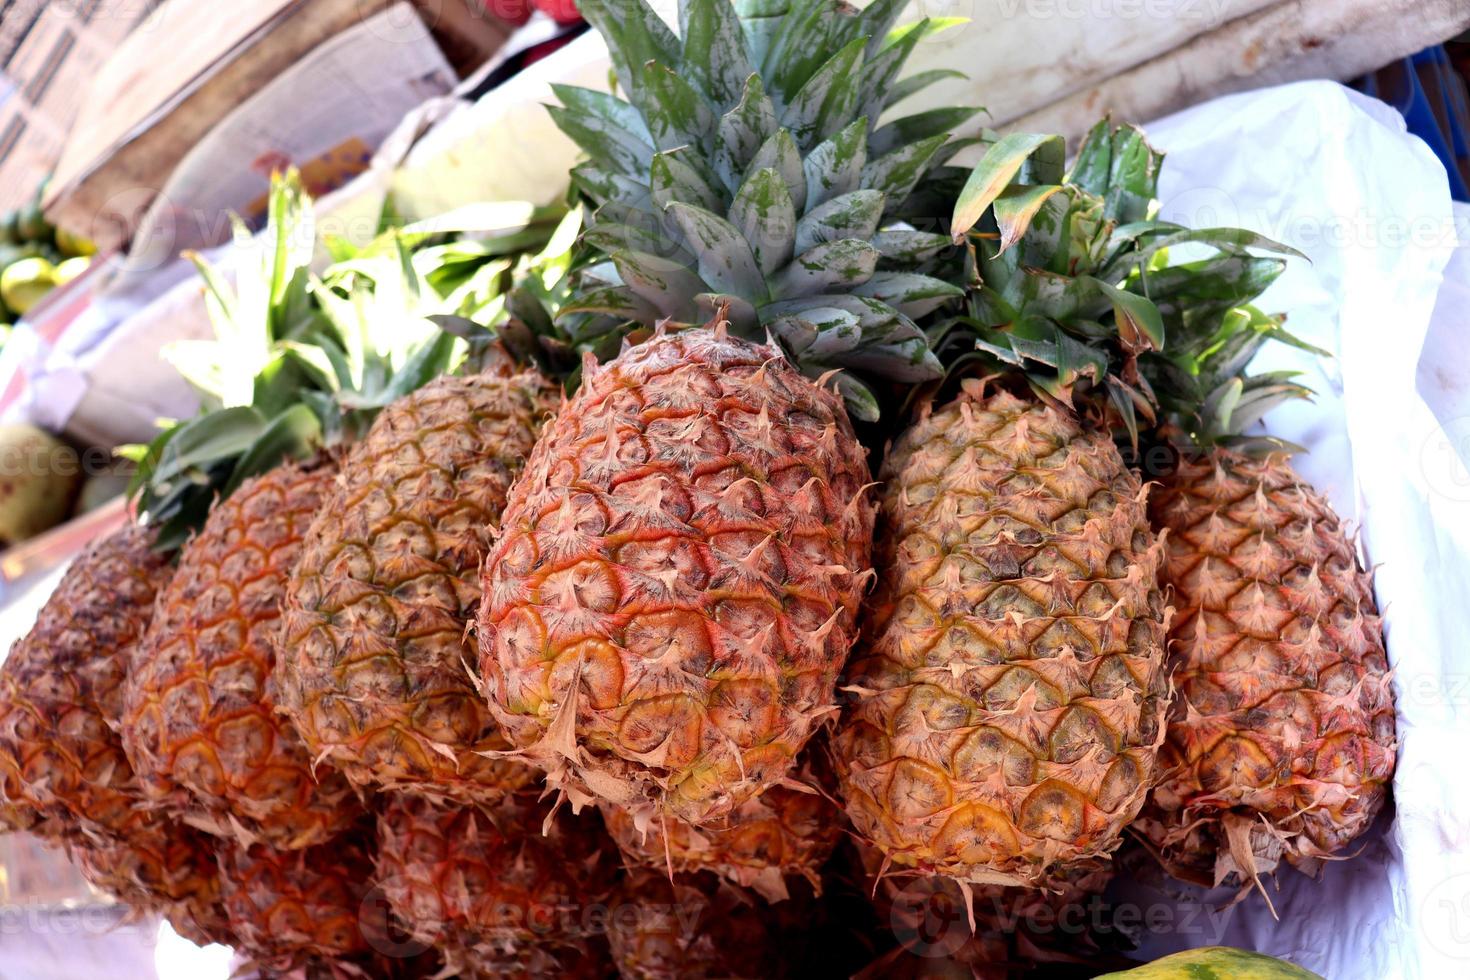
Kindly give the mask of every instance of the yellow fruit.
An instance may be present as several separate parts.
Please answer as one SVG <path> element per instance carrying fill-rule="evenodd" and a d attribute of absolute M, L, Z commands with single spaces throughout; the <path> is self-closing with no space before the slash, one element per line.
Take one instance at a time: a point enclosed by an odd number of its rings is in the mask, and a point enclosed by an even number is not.
<path fill-rule="evenodd" d="M 91 259 L 83 256 L 75 256 L 64 260 L 55 267 L 52 278 L 56 286 L 61 286 L 70 282 L 82 274 L 90 267 Z"/>
<path fill-rule="evenodd" d="M 1224 947 L 1205 947 L 1173 954 L 1134 969 L 1101 975 L 1095 980 L 1323 980 L 1318 975 L 1288 962 L 1255 952 Z"/>
<path fill-rule="evenodd" d="M 877 587 L 846 682 L 857 698 L 845 712 L 833 747 L 847 810 L 858 832 L 885 853 L 897 870 L 910 869 L 977 882 L 1039 886 L 1074 865 L 1114 851 L 1154 783 L 1168 695 L 1164 653 L 1166 609 L 1157 574 L 1164 555 L 1147 521 L 1144 490 L 1106 433 L 1084 432 L 1073 415 L 971 379 L 957 399 L 928 414 L 901 436 L 885 460 Z"/>
<path fill-rule="evenodd" d="M 0 811 L 21 811 L 22 817 L 7 816 L 6 822 L 23 826 L 41 817 L 55 822 L 55 829 L 93 834 L 127 834 L 137 822 L 141 794 L 115 728 L 122 711 L 122 688 L 129 659 L 152 618 L 156 593 L 169 581 L 173 571 L 169 558 L 152 551 L 153 533 L 139 525 L 131 525 L 96 544 L 72 563 L 27 636 L 16 643 L 0 670 L 0 790 L 5 802 Z"/>
<path fill-rule="evenodd" d="M 54 276 L 56 270 L 49 261 L 40 257 L 29 257 L 10 264 L 0 274 L 0 296 L 8 308 L 22 316 L 29 312 L 56 284 Z"/>
<path fill-rule="evenodd" d="M 1252 457 L 1218 448 L 1197 459 L 1184 458 L 1174 473 L 1162 479 L 1149 507 L 1157 525 L 1168 530 L 1165 575 L 1176 611 L 1170 636 L 1177 700 L 1161 762 L 1166 773 L 1137 827 L 1175 875 L 1211 885 L 1231 876 L 1246 887 L 1282 860 L 1311 873 L 1365 832 L 1386 802 L 1395 762 L 1395 715 L 1387 657 L 1369 576 L 1359 568 L 1353 544 L 1325 499 L 1301 482 L 1284 456 Z"/>
<path fill-rule="evenodd" d="M 211 511 L 202 530 L 182 549 L 174 578 L 159 597 L 155 618 L 133 657 L 126 684 L 122 728 L 124 747 L 147 793 L 160 803 L 186 813 L 191 823 L 215 833 L 289 849 L 306 847 L 329 839 L 350 825 L 358 814 L 357 801 L 345 779 L 327 764 L 315 764 L 287 720 L 276 713 L 268 679 L 276 656 L 287 577 L 299 557 L 303 534 L 325 498 L 334 475 L 331 467 L 288 464 L 248 480 Z"/>
<path fill-rule="evenodd" d="M 627 807 L 650 807 L 697 825 L 710 825 L 786 776 L 804 745 L 832 710 L 836 681 L 854 637 L 857 608 L 867 577 L 872 521 L 866 461 L 838 396 L 802 376 L 777 350 L 730 337 L 719 319 L 709 327 L 655 337 L 585 375 L 581 387 L 537 444 L 506 508 L 501 535 L 487 563 L 479 616 L 480 664 L 495 712 L 512 741 L 578 804 L 600 799 Z"/>
<path fill-rule="evenodd" d="M 526 765 L 480 754 L 510 748 L 467 670 L 475 651 L 466 629 L 480 600 L 480 571 L 512 481 L 533 446 L 543 419 L 559 398 L 556 387 L 533 372 L 440 378 L 387 407 L 345 459 L 336 486 L 307 534 L 285 599 L 283 645 L 274 676 L 280 707 L 293 722 L 312 758 L 328 761 L 359 787 L 390 788 L 489 804 L 531 782 L 535 773 Z"/>

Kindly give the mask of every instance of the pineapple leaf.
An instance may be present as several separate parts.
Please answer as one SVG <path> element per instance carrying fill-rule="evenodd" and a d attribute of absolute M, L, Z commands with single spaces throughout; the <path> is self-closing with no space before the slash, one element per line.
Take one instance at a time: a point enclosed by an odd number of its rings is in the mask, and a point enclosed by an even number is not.
<path fill-rule="evenodd" d="M 884 196 L 876 190 L 860 190 L 833 198 L 810 210 L 797 225 L 795 233 L 795 251 L 803 254 L 819 244 L 845 238 L 873 239 L 881 219 L 884 206 Z"/>
<path fill-rule="evenodd" d="M 787 185 L 789 195 L 796 213 L 804 213 L 809 205 L 807 180 L 803 163 L 791 134 L 786 129 L 778 129 L 761 147 L 751 162 L 750 169 L 756 170 L 769 168 L 775 170 Z"/>
<path fill-rule="evenodd" d="M 583 150 L 594 161 L 612 172 L 632 177 L 641 177 L 646 171 L 654 152 L 653 147 L 639 139 L 620 123 L 610 121 L 597 114 L 585 111 L 575 111 L 557 106 L 547 106 L 547 111 L 560 130 Z"/>
<path fill-rule="evenodd" d="M 886 99 L 887 104 L 891 106 L 917 94 L 932 85 L 942 81 L 953 79 L 967 79 L 965 73 L 952 69 L 934 69 L 911 74 L 890 87 Z"/>
<path fill-rule="evenodd" d="M 703 149 L 716 124 L 708 106 L 690 84 L 671 67 L 656 62 L 643 66 L 640 76 L 641 86 L 635 93 L 635 100 L 639 105 L 657 150 L 668 150 L 685 145 Z"/>
<path fill-rule="evenodd" d="M 807 195 L 804 210 L 810 210 L 834 198 L 860 189 L 867 160 L 867 119 L 859 118 L 831 138 L 824 141 L 810 152 L 803 163 Z"/>
<path fill-rule="evenodd" d="M 695 250 L 700 280 L 717 290 L 744 296 L 760 296 L 765 292 L 764 280 L 751 249 L 751 244 L 734 225 L 720 216 L 690 204 L 675 201 L 667 210 Z"/>
<path fill-rule="evenodd" d="M 862 182 L 884 193 L 886 200 L 885 214 L 891 214 L 901 206 L 948 138 L 944 134 L 905 145 L 868 163 L 862 170 Z"/>
<path fill-rule="evenodd" d="M 683 40 L 682 73 L 703 93 L 710 104 L 723 111 L 741 100 L 747 81 L 754 73 L 753 63 L 737 13 L 727 0 L 679 0 L 679 18 Z"/>
<path fill-rule="evenodd" d="M 849 292 L 870 279 L 875 271 L 879 255 L 876 249 L 866 241 L 855 239 L 841 239 L 836 241 L 824 243 L 796 257 L 774 280 L 772 292 L 777 299 L 798 298 L 817 294 L 832 287 Z"/>
<path fill-rule="evenodd" d="M 913 142 L 941 135 L 947 137 L 957 128 L 972 118 L 981 110 L 977 107 L 940 107 L 900 118 L 876 130 L 869 139 L 869 153 L 880 156 Z"/>
<path fill-rule="evenodd" d="M 603 205 L 615 203 L 627 208 L 651 213 L 652 205 L 647 185 L 626 175 L 613 173 L 587 161 L 576 166 L 571 173 L 574 182 L 594 201 Z"/>
<path fill-rule="evenodd" d="M 849 372 L 841 370 L 830 378 L 841 397 L 850 416 L 861 421 L 876 422 L 880 416 L 880 412 L 877 399 L 869 387 Z M 814 365 L 815 370 L 820 371 L 822 365 Z"/>
<path fill-rule="evenodd" d="M 666 24 L 645 0 L 579 0 L 579 11 L 586 20 L 608 40 L 608 47 L 620 85 L 626 93 L 636 90 L 635 80 L 647 63 L 658 62 L 673 68 L 679 65 L 680 44 Z"/>
<path fill-rule="evenodd" d="M 1001 237 L 997 256 L 1007 251 L 1025 235 L 1037 213 L 1051 196 L 1064 189 L 1062 184 L 1032 186 L 1011 186 L 1002 191 L 993 202 L 993 212 Z"/>
<path fill-rule="evenodd" d="M 762 278 L 773 274 L 791 260 L 797 231 L 795 212 L 787 184 L 774 169 L 764 168 L 753 171 L 737 194 L 729 212 L 729 221 L 749 244 Z"/>
<path fill-rule="evenodd" d="M 612 259 L 622 280 L 633 293 L 647 301 L 665 317 L 670 317 L 679 322 L 692 322 L 698 314 L 692 298 L 708 289 L 708 285 L 685 265 L 653 254 L 630 251 L 613 254 Z"/>
<path fill-rule="evenodd" d="M 1111 302 L 1116 319 L 1119 338 L 1124 350 L 1130 353 L 1164 349 L 1165 329 L 1160 311 L 1151 300 L 1144 296 L 1119 289 L 1094 277 L 1082 277 L 1083 282 L 1089 282 Z"/>
<path fill-rule="evenodd" d="M 306 405 L 298 403 L 281 411 L 266 423 L 234 466 L 230 479 L 221 490 L 221 497 L 227 497 L 235 491 L 244 479 L 270 470 L 288 457 L 300 460 L 308 459 L 321 445 L 322 433 L 321 419 Z"/>
<path fill-rule="evenodd" d="M 597 121 L 598 128 L 617 129 L 628 138 L 649 147 L 651 152 L 652 137 L 642 116 L 630 103 L 609 93 L 563 83 L 552 83 L 552 91 L 565 109 Z"/>
<path fill-rule="evenodd" d="M 917 319 L 931 312 L 950 300 L 964 296 L 964 289 L 939 279 L 914 273 L 886 272 L 876 272 L 868 282 L 858 287 L 856 291 L 858 295 L 877 299 L 891 306 L 908 317 Z"/>
<path fill-rule="evenodd" d="M 858 92 L 853 77 L 860 67 L 865 45 L 865 38 L 856 38 L 835 54 L 806 82 L 790 103 L 781 117 L 781 125 L 790 130 L 798 146 L 804 150 L 810 149 L 849 124 L 855 111 Z"/>
<path fill-rule="evenodd" d="M 762 74 L 771 85 L 770 94 L 780 113 L 795 100 L 799 92 L 832 56 L 834 48 L 841 48 L 842 44 L 833 45 L 833 33 L 841 19 L 852 19 L 842 14 L 835 15 L 829 0 L 790 0 L 787 11 L 762 64 Z"/>
<path fill-rule="evenodd" d="M 661 210 L 668 208 L 675 201 L 688 202 L 710 211 L 724 210 L 725 200 L 687 160 L 690 155 L 686 147 L 660 153 L 653 157 L 648 173 L 650 184 L 650 193 L 654 204 Z"/>
<path fill-rule="evenodd" d="M 990 148 L 972 173 L 955 205 L 950 229 L 957 245 L 976 224 L 984 213 L 1010 184 L 1033 154 L 1062 156 L 1065 146 L 1061 136 L 1017 133 L 1004 136 Z"/>
<path fill-rule="evenodd" d="M 885 261 L 907 266 L 916 266 L 934 259 L 939 253 L 954 246 L 948 235 L 898 229 L 885 229 L 872 236 L 871 240 Z"/>
<path fill-rule="evenodd" d="M 897 86 L 899 74 L 920 41 L 926 37 L 966 22 L 965 18 L 928 18 L 892 29 L 882 40 L 875 35 L 870 45 L 876 50 L 870 51 L 861 87 L 860 114 L 876 125 L 885 108 L 896 100 L 893 94 Z"/>
<path fill-rule="evenodd" d="M 873 0 L 859 15 L 859 34 L 868 39 L 866 57 L 871 58 L 877 55 L 889 42 L 889 36 L 902 12 L 907 0 Z"/>
<path fill-rule="evenodd" d="M 732 193 L 737 188 L 746 169 L 769 138 L 774 135 L 778 127 L 774 107 L 765 92 L 759 75 L 751 75 L 746 81 L 743 96 L 737 105 L 722 116 L 713 153 L 714 168 L 727 189 Z"/>

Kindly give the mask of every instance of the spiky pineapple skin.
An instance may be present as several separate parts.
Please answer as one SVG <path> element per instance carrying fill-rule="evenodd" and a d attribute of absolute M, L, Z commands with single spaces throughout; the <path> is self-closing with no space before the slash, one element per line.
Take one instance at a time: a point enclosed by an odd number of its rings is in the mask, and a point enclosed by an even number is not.
<path fill-rule="evenodd" d="M 445 805 L 416 795 L 390 794 L 378 818 L 375 880 L 391 910 L 415 940 L 440 948 L 447 966 L 468 977 L 579 971 L 606 957 L 598 946 L 597 925 L 589 910 L 603 897 L 611 867 L 599 840 L 596 816 L 561 814 L 543 829 L 549 811 L 530 796 L 502 799 L 492 808 Z"/>
<path fill-rule="evenodd" d="M 279 704 L 305 742 L 312 758 L 327 759 L 359 787 L 421 791 L 467 801 L 491 802 L 531 782 L 529 767 L 479 754 L 510 748 L 466 670 L 476 655 L 466 630 L 480 601 L 480 571 L 512 481 L 533 446 L 543 419 L 560 398 L 556 388 L 537 372 L 506 372 L 440 378 L 386 408 L 344 461 L 334 490 L 309 530 L 287 593 L 282 648 L 275 673 Z"/>
<path fill-rule="evenodd" d="M 15 829 L 67 828 L 93 835 L 125 832 L 137 822 L 138 787 L 114 726 L 121 714 L 122 687 L 131 653 L 150 623 L 156 595 L 173 574 L 168 558 L 152 551 L 152 534 L 140 525 L 131 524 L 94 544 L 74 561 L 39 614 L 31 631 L 14 645 L 0 672 L 0 818 Z"/>
<path fill-rule="evenodd" d="M 602 810 L 607 827 L 628 866 L 682 873 L 711 872 L 732 883 L 752 889 L 770 903 L 790 898 L 788 880 L 804 879 L 816 895 L 821 893 L 821 871 L 843 835 L 844 819 L 815 774 L 804 772 L 797 778 L 771 788 L 737 807 L 723 826 L 700 828 L 672 818 L 659 819 L 603 803 Z"/>
<path fill-rule="evenodd" d="M 386 917 L 370 900 L 373 861 L 370 836 L 356 829 L 329 842 L 305 849 L 281 850 L 262 843 L 244 847 L 225 841 L 218 853 L 222 900 L 239 955 L 271 976 L 305 968 L 311 976 L 322 968 L 346 965 L 360 976 L 376 967 L 375 929 L 386 925 Z"/>
<path fill-rule="evenodd" d="M 151 800 L 171 810 L 190 810 L 189 821 L 214 832 L 296 849 L 324 841 L 345 828 L 357 816 L 357 802 L 344 778 L 328 765 L 314 765 L 289 723 L 275 713 L 268 681 L 275 658 L 287 578 L 299 556 L 304 532 L 326 497 L 334 473 L 331 467 L 288 464 L 249 480 L 212 510 L 202 530 L 183 548 L 174 578 L 159 595 L 156 613 L 143 641 L 137 647 L 124 685 L 123 745 Z"/>
<path fill-rule="evenodd" d="M 1389 666 L 1369 575 L 1361 569 L 1352 543 L 1326 499 L 1300 480 L 1284 456 L 1254 458 L 1222 449 L 1201 458 L 1184 457 L 1150 500 L 1150 514 L 1169 533 L 1165 575 L 1177 612 L 1169 635 L 1177 698 L 1161 760 L 1166 772 L 1139 827 L 1177 875 L 1214 882 L 1236 871 L 1248 879 L 1282 859 L 1310 871 L 1319 860 L 1338 853 L 1367 829 L 1387 798 L 1395 761 L 1395 718 Z M 1252 869 L 1228 840 L 1231 823 L 1250 840 Z"/>
<path fill-rule="evenodd" d="M 146 827 L 135 828 L 125 837 L 103 837 L 80 839 L 71 847 L 86 880 L 141 913 L 156 913 L 165 916 L 178 934 L 201 946 L 211 943 L 232 944 L 236 941 L 224 910 L 214 839 L 189 827 L 156 818 Z"/>
<path fill-rule="evenodd" d="M 970 380 L 956 400 L 922 418 L 897 441 L 885 462 L 878 568 L 879 584 L 847 682 L 854 695 L 835 740 L 835 758 L 848 813 L 860 834 L 880 848 L 895 866 L 982 882 L 1039 885 L 1066 866 L 1111 852 L 1153 785 L 1168 696 L 1163 644 L 1167 615 L 1157 576 L 1163 553 L 1147 521 L 1144 491 L 1105 434 L 1084 433 L 1070 414 Z"/>
<path fill-rule="evenodd" d="M 867 464 L 837 396 L 800 376 L 774 349 L 727 337 L 721 329 L 702 328 L 653 338 L 592 371 L 536 447 L 506 509 L 502 536 L 489 560 L 479 618 L 480 665 L 495 713 L 510 737 L 579 803 L 599 798 L 626 806 L 653 806 L 696 825 L 718 820 L 783 777 L 818 723 L 832 711 L 834 684 L 854 637 L 856 612 L 869 565 L 873 507 L 863 498 Z"/>

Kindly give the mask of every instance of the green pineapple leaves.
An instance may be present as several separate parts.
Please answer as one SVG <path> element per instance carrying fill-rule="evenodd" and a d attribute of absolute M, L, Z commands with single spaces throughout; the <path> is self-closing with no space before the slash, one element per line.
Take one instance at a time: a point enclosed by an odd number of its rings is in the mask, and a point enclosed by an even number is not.
<path fill-rule="evenodd" d="M 129 491 L 158 530 L 158 548 L 175 549 L 202 523 L 214 502 L 287 459 L 307 460 L 329 446 L 358 437 L 382 408 L 446 372 L 470 349 L 502 334 L 513 356 L 539 360 L 556 341 L 543 305 L 561 300 L 580 226 L 580 210 L 564 216 L 517 201 L 474 205 L 381 234 L 363 247 L 336 240 L 324 243 L 337 261 L 318 278 L 309 271 L 316 243 L 312 204 L 293 172 L 273 179 L 262 257 L 258 268 L 242 268 L 232 284 L 215 269 L 195 256 L 217 339 L 173 345 L 165 354 L 200 391 L 203 414 L 167 427 L 151 444 L 123 449 L 139 466 Z M 434 321 L 447 318 L 472 330 L 442 331 Z"/>
<path fill-rule="evenodd" d="M 1157 219 L 1156 189 L 1162 158 L 1133 126 L 1113 127 L 1104 119 L 1088 134 L 1069 172 L 1064 170 L 1064 145 L 1056 135 L 1012 134 L 996 139 L 967 181 L 955 204 L 951 227 L 955 242 L 967 242 L 973 282 L 969 314 L 930 331 L 933 344 L 961 363 L 974 355 L 1022 372 L 1038 396 L 1074 410 L 1078 393 L 1087 394 L 1092 408 L 1125 431 L 1136 447 L 1141 423 L 1156 424 L 1161 406 L 1202 441 L 1219 440 L 1255 421 L 1271 403 L 1301 392 L 1288 378 L 1249 379 L 1237 376 L 1265 339 L 1289 339 L 1278 322 L 1246 306 L 1282 272 L 1283 257 L 1301 254 L 1258 234 L 1235 228 L 1189 229 Z M 1171 263 L 1170 249 L 1183 246 L 1205 258 Z"/>
<path fill-rule="evenodd" d="M 680 0 L 678 40 L 643 0 L 587 0 L 581 10 L 611 49 L 622 98 L 561 86 L 551 116 L 589 158 L 575 170 L 575 185 L 597 206 L 583 240 L 607 257 L 579 270 L 579 288 L 562 312 L 563 324 L 590 347 L 604 344 L 612 321 L 701 323 L 718 303 L 729 303 L 733 329 L 753 340 L 776 339 L 811 378 L 832 375 L 857 418 L 876 418 L 877 400 L 861 376 L 887 380 L 936 378 L 942 372 L 915 320 L 959 298 L 961 291 L 930 274 L 935 257 L 947 245 L 943 236 L 904 225 L 915 187 L 958 147 L 949 134 L 979 110 L 946 107 L 878 123 L 894 103 L 954 73 L 929 72 L 898 83 L 903 64 L 922 38 L 955 22 L 931 19 L 895 29 L 904 0 L 875 0 L 859 13 L 829 0 Z"/>

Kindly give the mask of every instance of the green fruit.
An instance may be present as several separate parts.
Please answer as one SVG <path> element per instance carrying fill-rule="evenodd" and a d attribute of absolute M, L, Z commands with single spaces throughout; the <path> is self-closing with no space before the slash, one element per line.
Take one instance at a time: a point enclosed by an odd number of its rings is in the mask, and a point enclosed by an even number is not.
<path fill-rule="evenodd" d="M 55 236 L 57 246 L 63 255 L 70 257 L 94 255 L 97 250 L 96 245 L 88 238 L 71 232 L 64 228 L 57 228 Z"/>
<path fill-rule="evenodd" d="M 55 267 L 45 259 L 38 256 L 22 259 L 6 267 L 0 274 L 0 295 L 9 309 L 23 316 L 47 293 L 55 286 Z"/>
<path fill-rule="evenodd" d="M 0 425 L 0 543 L 12 545 L 32 537 L 60 523 L 70 512 L 71 502 L 81 478 L 79 457 L 74 449 L 43 430 L 29 425 Z"/>
<path fill-rule="evenodd" d="M 56 285 L 60 286 L 70 282 L 79 276 L 88 269 L 91 263 L 91 258 L 84 256 L 73 256 L 62 261 L 56 266 L 52 276 Z"/>
<path fill-rule="evenodd" d="M 1323 980 L 1320 976 L 1286 961 L 1255 952 L 1224 947 L 1203 947 L 1170 955 L 1134 969 L 1100 975 L 1094 980 Z"/>
<path fill-rule="evenodd" d="M 18 215 L 17 229 L 19 236 L 24 240 L 41 244 L 50 244 L 54 239 L 54 228 L 46 219 L 38 203 L 33 203 L 22 210 Z"/>

